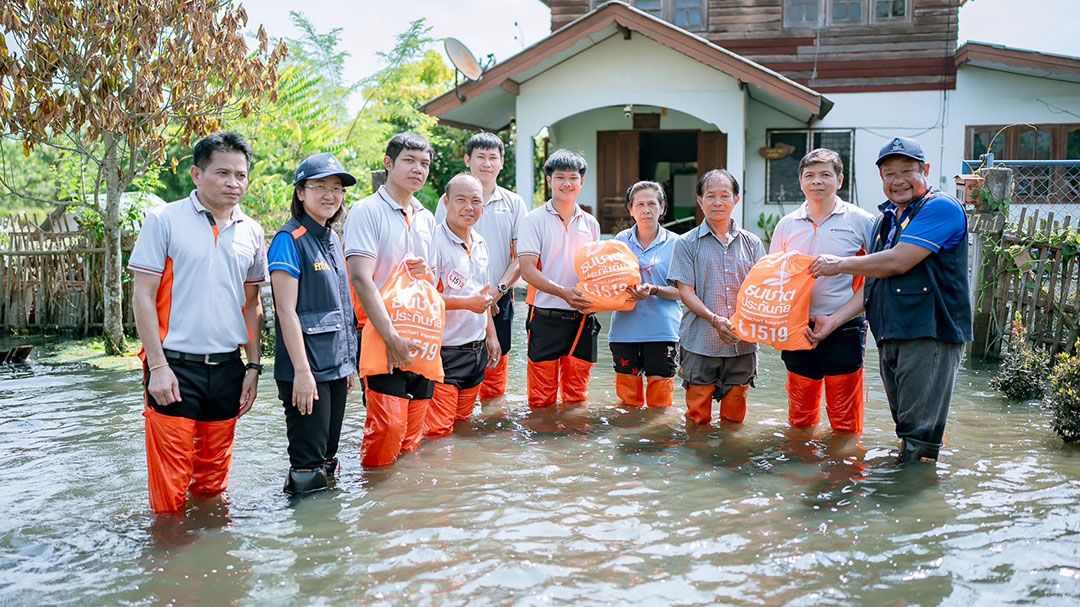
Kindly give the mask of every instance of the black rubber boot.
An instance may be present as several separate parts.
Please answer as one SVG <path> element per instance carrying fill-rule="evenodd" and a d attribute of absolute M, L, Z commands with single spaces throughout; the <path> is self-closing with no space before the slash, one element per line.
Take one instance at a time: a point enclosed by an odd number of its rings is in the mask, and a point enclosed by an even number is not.
<path fill-rule="evenodd" d="M 915 443 L 902 439 L 900 453 L 900 463 L 905 464 L 935 463 L 938 457 L 939 452 L 938 448 L 927 445 Z"/>
<path fill-rule="evenodd" d="M 326 477 L 331 484 L 335 483 L 336 479 L 336 473 L 338 465 L 337 457 L 324 462 L 323 467 Z"/>
<path fill-rule="evenodd" d="M 320 467 L 308 470 L 304 470 L 290 469 L 284 487 L 285 492 L 292 495 L 302 495 L 327 490 L 329 485 L 324 468 Z"/>

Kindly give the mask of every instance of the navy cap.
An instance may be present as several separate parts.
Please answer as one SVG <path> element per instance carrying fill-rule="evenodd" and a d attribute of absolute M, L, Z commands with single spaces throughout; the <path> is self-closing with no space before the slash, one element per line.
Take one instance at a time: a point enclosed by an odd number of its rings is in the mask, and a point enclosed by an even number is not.
<path fill-rule="evenodd" d="M 331 153 L 319 153 L 307 157 L 296 170 L 294 185 L 305 180 L 319 179 L 331 176 L 336 176 L 340 178 L 343 186 L 347 187 L 355 185 L 357 180 L 345 170 L 341 163 Z"/>
<path fill-rule="evenodd" d="M 925 154 L 922 148 L 918 142 L 912 139 L 903 137 L 896 137 L 884 145 L 879 152 L 876 165 L 880 166 L 886 159 L 892 156 L 902 156 L 916 160 L 925 164 Z"/>

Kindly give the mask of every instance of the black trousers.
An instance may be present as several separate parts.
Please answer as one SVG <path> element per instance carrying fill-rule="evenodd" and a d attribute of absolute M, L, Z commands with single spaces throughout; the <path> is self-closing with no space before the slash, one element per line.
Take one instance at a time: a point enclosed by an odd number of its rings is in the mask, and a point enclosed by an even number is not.
<path fill-rule="evenodd" d="M 781 357 L 788 371 L 812 379 L 821 379 L 827 376 L 847 375 L 858 371 L 863 365 L 866 336 L 866 321 L 864 317 L 858 317 L 840 326 L 811 350 L 789 351 L 781 351 Z"/>
<path fill-rule="evenodd" d="M 511 290 L 501 297 L 497 303 L 499 311 L 493 318 L 495 328 L 501 351 L 503 355 L 507 354 L 511 349 L 511 339 L 512 327 L 514 316 L 514 308 L 513 291 Z"/>
<path fill-rule="evenodd" d="M 284 406 L 290 464 L 291 468 L 302 469 L 315 468 L 336 457 L 345 410 L 347 391 L 347 378 L 316 383 L 318 398 L 313 404 L 312 413 L 302 416 L 292 402 L 293 382 L 277 381 L 279 398 Z"/>
<path fill-rule="evenodd" d="M 557 360 L 564 356 L 570 355 L 594 364 L 598 357 L 598 336 L 602 326 L 593 314 L 584 315 L 575 311 L 531 307 L 526 326 L 528 336 L 527 351 L 528 359 L 533 362 L 543 362 Z"/>
<path fill-rule="evenodd" d="M 181 401 L 160 407 L 147 391 L 146 398 L 149 405 L 159 414 L 186 418 L 204 422 L 221 421 L 236 418 L 239 414 L 239 403 L 246 371 L 244 363 L 239 357 L 231 361 L 218 364 L 207 365 L 203 362 L 168 359 L 168 363 L 178 382 Z M 144 364 L 144 391 L 148 387 L 151 373 Z"/>

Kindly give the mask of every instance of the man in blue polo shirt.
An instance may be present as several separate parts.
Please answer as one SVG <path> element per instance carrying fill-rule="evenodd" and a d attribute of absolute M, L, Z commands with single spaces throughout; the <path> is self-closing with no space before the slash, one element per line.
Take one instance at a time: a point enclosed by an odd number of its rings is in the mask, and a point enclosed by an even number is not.
<path fill-rule="evenodd" d="M 878 345 L 881 374 L 898 436 L 902 440 L 901 461 L 936 460 L 942 443 L 949 407 L 964 344 L 972 340 L 972 318 L 968 283 L 967 224 L 963 207 L 957 200 L 932 188 L 928 178 L 930 166 L 920 145 L 912 139 L 897 136 L 881 148 L 877 161 L 887 201 L 879 207 L 883 214 L 875 221 L 870 236 L 871 254 L 859 257 L 819 256 L 812 268 L 815 276 L 832 276 L 840 273 L 866 276 L 865 303 L 866 315 Z M 860 306 L 855 302 L 833 316 L 858 315 Z"/>

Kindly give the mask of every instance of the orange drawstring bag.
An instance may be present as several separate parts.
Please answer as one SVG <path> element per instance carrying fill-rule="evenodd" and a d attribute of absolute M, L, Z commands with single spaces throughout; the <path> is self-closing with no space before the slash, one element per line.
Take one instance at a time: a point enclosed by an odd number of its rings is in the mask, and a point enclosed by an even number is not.
<path fill-rule="evenodd" d="M 413 372 L 435 381 L 443 382 L 444 374 L 440 352 L 445 321 L 445 304 L 436 287 L 423 278 L 414 276 L 404 261 L 393 272 L 380 291 L 391 323 L 402 338 L 413 345 L 410 350 L 413 363 L 400 370 Z M 368 326 L 362 333 L 360 367 L 360 377 L 391 373 L 384 340 L 373 327 Z"/>
<path fill-rule="evenodd" d="M 745 341 L 770 345 L 779 350 L 807 350 L 813 347 L 805 333 L 809 325 L 809 312 L 815 279 L 809 271 L 815 257 L 792 252 L 766 255 L 755 264 L 740 287 L 735 314 L 730 319 L 735 328 L 735 332 Z"/>
<path fill-rule="evenodd" d="M 629 286 L 635 286 L 641 283 L 640 267 L 636 256 L 625 243 L 617 240 L 609 240 L 589 243 L 579 248 L 575 254 L 575 265 L 579 281 L 576 288 L 592 303 L 588 313 L 616 311 L 624 312 L 633 310 L 636 302 L 625 289 Z"/>

